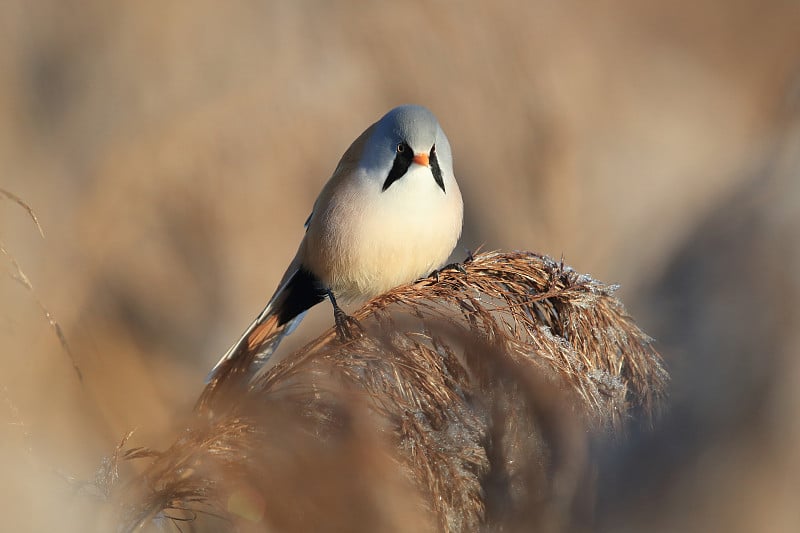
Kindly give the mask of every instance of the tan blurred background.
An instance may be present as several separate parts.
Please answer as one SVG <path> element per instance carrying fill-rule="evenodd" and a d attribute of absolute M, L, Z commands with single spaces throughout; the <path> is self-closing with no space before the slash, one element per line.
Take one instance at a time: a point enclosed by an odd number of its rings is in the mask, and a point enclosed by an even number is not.
<path fill-rule="evenodd" d="M 456 257 L 475 247 L 530 250 L 549 254 L 604 281 L 622 284 L 620 295 L 644 329 L 656 337 L 676 377 L 676 396 L 689 405 L 697 389 L 710 382 L 741 392 L 737 376 L 798 356 L 800 244 L 800 4 L 794 1 L 602 2 L 301 2 L 80 2 L 11 0 L 0 4 L 0 186 L 34 208 L 46 236 L 42 240 L 24 210 L 9 200 L 0 202 L 0 242 L 31 280 L 33 292 L 14 280 L 15 268 L 7 255 L 0 284 L 0 507 L 11 531 L 86 530 L 92 522 L 82 487 L 68 478 L 91 480 L 102 459 L 129 429 L 138 428 L 133 443 L 163 447 L 195 400 L 207 371 L 266 301 L 295 250 L 313 200 L 348 144 L 393 105 L 414 101 L 433 109 L 449 136 L 466 208 L 465 231 Z M 59 322 L 84 380 L 80 382 L 39 303 Z M 800 413 L 800 400 L 791 386 L 776 402 L 790 413 Z M 330 318 L 325 314 L 297 333 L 296 344 Z"/>

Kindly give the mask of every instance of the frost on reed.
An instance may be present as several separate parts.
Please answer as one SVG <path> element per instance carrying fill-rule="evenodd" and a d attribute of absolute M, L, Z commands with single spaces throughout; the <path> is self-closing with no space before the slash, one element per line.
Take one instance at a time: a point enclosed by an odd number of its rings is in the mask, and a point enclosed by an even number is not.
<path fill-rule="evenodd" d="M 353 315 L 360 325 L 354 339 L 342 342 L 332 329 L 301 349 L 255 371 L 245 355 L 204 390 L 192 420 L 171 447 L 163 452 L 141 449 L 128 450 L 125 457 L 147 459 L 143 474 L 127 483 L 121 498 L 124 531 L 167 524 L 202 531 L 445 531 L 530 528 L 559 529 L 591 508 L 593 472 L 586 449 L 591 435 L 622 436 L 630 423 L 650 424 L 663 400 L 667 376 L 649 338 L 635 325 L 609 287 L 548 258 L 532 253 L 482 253 L 463 266 L 394 290 L 371 301 Z"/>

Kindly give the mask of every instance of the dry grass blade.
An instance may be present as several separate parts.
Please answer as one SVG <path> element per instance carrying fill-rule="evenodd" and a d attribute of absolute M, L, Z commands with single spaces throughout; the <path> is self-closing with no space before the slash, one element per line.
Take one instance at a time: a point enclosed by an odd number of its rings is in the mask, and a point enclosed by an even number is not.
<path fill-rule="evenodd" d="M 36 215 L 34 210 L 25 202 L 20 198 L 12 193 L 0 187 L 0 194 L 8 198 L 26 210 L 26 211 L 34 223 L 42 238 L 44 238 L 43 230 Z"/>
<path fill-rule="evenodd" d="M 196 421 L 168 451 L 158 455 L 132 489 L 138 490 L 127 524 L 132 528 L 170 517 L 169 509 L 202 513 L 195 525 L 217 529 L 236 526 L 242 530 L 459 531 L 486 527 L 510 530 L 521 524 L 557 531 L 589 500 L 586 442 L 592 431 L 621 434 L 634 416 L 649 424 L 662 402 L 667 376 L 649 338 L 636 327 L 612 293 L 613 289 L 548 258 L 529 253 L 483 253 L 464 265 L 465 273 L 454 270 L 398 288 L 368 303 L 354 315 L 365 331 L 363 336 L 341 344 L 332 330 L 271 367 L 248 377 L 238 396 L 214 397 L 210 406 L 197 412 Z"/>
<path fill-rule="evenodd" d="M 69 358 L 79 382 L 83 383 L 83 375 L 70 348 L 65 335 L 60 325 L 53 315 L 37 297 L 35 301 L 55 333 L 62 348 Z M 34 294 L 34 286 L 12 254 L 0 242 L 0 251 L 9 261 L 14 269 L 14 272 L 10 275 L 29 291 Z M 33 221 L 43 239 L 44 237 L 43 230 L 33 209 L 22 200 L 15 195 L 1 188 L 0 193 L 12 200 L 25 209 Z"/>

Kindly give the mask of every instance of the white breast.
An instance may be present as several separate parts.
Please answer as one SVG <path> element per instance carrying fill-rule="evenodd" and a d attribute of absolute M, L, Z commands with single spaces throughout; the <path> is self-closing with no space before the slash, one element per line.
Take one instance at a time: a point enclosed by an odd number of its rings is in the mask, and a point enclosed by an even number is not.
<path fill-rule="evenodd" d="M 306 237 L 304 262 L 337 296 L 345 300 L 371 297 L 424 276 L 444 264 L 455 246 L 461 232 L 463 208 L 460 192 L 454 179 L 445 180 L 446 193 L 438 187 L 429 168 L 413 164 L 406 174 L 383 192 L 375 179 L 352 179 L 336 193 L 315 217 Z"/>

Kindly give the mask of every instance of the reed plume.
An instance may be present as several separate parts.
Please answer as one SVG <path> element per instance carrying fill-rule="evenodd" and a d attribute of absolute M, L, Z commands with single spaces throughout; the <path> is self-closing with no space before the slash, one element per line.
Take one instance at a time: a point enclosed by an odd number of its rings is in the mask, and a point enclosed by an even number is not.
<path fill-rule="evenodd" d="M 664 400 L 667 375 L 649 337 L 636 326 L 610 287 L 547 257 L 529 253 L 482 253 L 462 266 L 390 291 L 366 304 L 353 315 L 362 331 L 344 343 L 332 328 L 301 349 L 257 370 L 249 361 L 207 385 L 190 423 L 170 448 L 162 452 L 139 448 L 126 451 L 126 458 L 149 458 L 144 473 L 127 484 L 121 494 L 125 528 L 131 530 L 161 521 L 190 522 L 196 530 L 289 531 L 462 531 L 484 527 L 511 530 L 520 525 L 557 531 L 570 517 L 591 507 L 591 468 L 586 457 L 590 435 L 622 435 L 633 421 L 650 424 Z"/>

